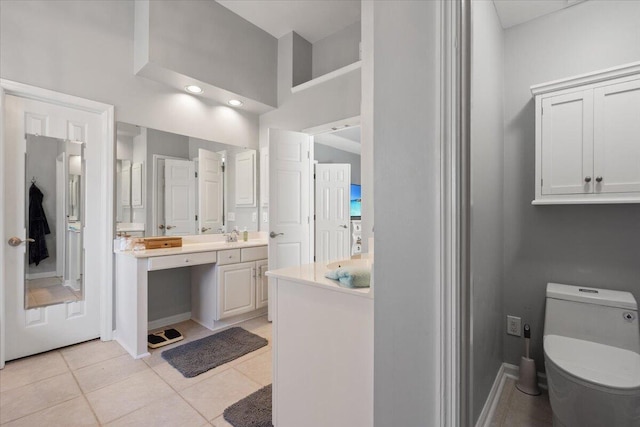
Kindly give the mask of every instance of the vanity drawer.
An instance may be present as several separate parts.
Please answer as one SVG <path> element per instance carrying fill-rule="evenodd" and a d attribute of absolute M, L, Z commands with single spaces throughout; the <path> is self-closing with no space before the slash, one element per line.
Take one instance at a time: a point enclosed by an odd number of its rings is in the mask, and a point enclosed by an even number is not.
<path fill-rule="evenodd" d="M 233 249 L 229 250 L 218 251 L 218 260 L 217 264 L 220 265 L 239 263 L 241 259 L 241 254 L 240 249 Z"/>
<path fill-rule="evenodd" d="M 241 249 L 241 261 L 244 262 L 260 260 L 268 258 L 268 253 L 267 246 L 259 246 L 257 247 L 245 248 Z"/>
<path fill-rule="evenodd" d="M 150 257 L 148 261 L 148 270 L 150 271 L 195 265 L 213 263 L 217 262 L 215 250 L 210 252 L 205 252 L 162 256 L 154 257 Z"/>

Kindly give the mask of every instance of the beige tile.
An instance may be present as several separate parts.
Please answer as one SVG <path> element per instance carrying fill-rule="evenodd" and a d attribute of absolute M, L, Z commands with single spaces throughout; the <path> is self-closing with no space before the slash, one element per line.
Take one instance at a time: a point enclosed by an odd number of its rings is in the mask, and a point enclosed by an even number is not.
<path fill-rule="evenodd" d="M 511 397 L 509 407 L 512 410 L 528 418 L 538 420 L 547 423 L 552 423 L 552 413 L 547 393 L 545 392 L 538 396 L 530 396 L 516 389 L 515 389 Z"/>
<path fill-rule="evenodd" d="M 234 369 L 228 369 L 210 378 L 179 392 L 185 399 L 190 404 L 209 420 L 219 417 L 227 407 L 261 388 L 259 384 L 249 379 Z"/>
<path fill-rule="evenodd" d="M 105 342 L 98 340 L 93 340 L 60 350 L 71 370 L 75 370 L 125 354 L 127 352 L 115 341 L 109 341 Z"/>
<path fill-rule="evenodd" d="M 61 375 L 56 376 L 34 383 L 0 393 L 0 424 L 20 418 L 50 407 L 71 399 L 82 394 L 71 373 L 66 373 Z"/>
<path fill-rule="evenodd" d="M 53 351 L 42 354 L 14 361 L 8 362 L 4 369 L 0 370 L 0 392 L 6 391 L 12 389 L 36 382 L 54 376 L 69 372 L 66 362 L 58 351 Z"/>
<path fill-rule="evenodd" d="M 134 426 L 191 427 L 200 427 L 208 422 L 195 410 L 184 401 L 181 397 L 176 394 L 154 402 L 120 418 L 113 422 L 106 425 L 115 427 Z"/>
<path fill-rule="evenodd" d="M 99 426 L 98 422 L 95 417 L 84 397 L 80 396 L 73 399 L 44 410 L 38 412 L 3 425 L 3 427 L 23 427 L 46 426 L 72 426 L 76 427 L 95 426 Z"/>
<path fill-rule="evenodd" d="M 135 374 L 124 380 L 107 386 L 93 392 L 87 393 L 86 397 L 101 423 L 106 423 L 112 421 L 149 404 L 154 401 L 167 397 L 175 392 L 165 383 L 151 370 L 145 370 L 145 371 Z"/>
<path fill-rule="evenodd" d="M 254 381 L 259 383 L 264 386 L 272 383 L 272 355 L 270 351 L 268 351 L 235 366 L 236 369 Z"/>
<path fill-rule="evenodd" d="M 248 331 L 256 333 L 253 331 L 260 328 L 262 328 L 265 326 L 270 326 L 271 324 L 267 319 L 266 315 L 252 319 L 248 320 L 237 325 L 243 328 Z"/>
<path fill-rule="evenodd" d="M 528 417 L 526 414 L 523 414 L 512 408 L 510 408 L 507 412 L 505 419 L 502 426 L 507 427 L 552 427 L 552 422 L 546 422 L 536 419 Z"/>
<path fill-rule="evenodd" d="M 233 427 L 233 425 L 229 423 L 225 420 L 223 416 L 220 416 L 212 421 L 212 425 L 215 427 Z"/>
<path fill-rule="evenodd" d="M 74 374 L 83 392 L 87 393 L 122 380 L 142 371 L 150 369 L 143 361 L 134 359 L 128 354 L 123 355 L 76 370 Z"/>
<path fill-rule="evenodd" d="M 155 364 L 152 369 L 167 383 L 176 390 L 182 390 L 220 373 L 225 370 L 230 368 L 229 364 L 222 365 L 194 377 L 190 378 L 186 378 L 176 369 L 164 360 L 163 363 Z"/>

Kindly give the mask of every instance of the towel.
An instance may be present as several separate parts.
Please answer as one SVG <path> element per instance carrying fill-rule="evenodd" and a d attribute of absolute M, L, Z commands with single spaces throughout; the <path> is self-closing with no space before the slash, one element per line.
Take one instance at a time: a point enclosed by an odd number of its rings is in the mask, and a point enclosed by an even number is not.
<path fill-rule="evenodd" d="M 361 288 L 370 287 L 370 282 L 371 270 L 368 268 L 353 266 L 348 266 L 325 272 L 325 277 L 333 280 L 337 280 L 343 286 L 351 288 Z"/>

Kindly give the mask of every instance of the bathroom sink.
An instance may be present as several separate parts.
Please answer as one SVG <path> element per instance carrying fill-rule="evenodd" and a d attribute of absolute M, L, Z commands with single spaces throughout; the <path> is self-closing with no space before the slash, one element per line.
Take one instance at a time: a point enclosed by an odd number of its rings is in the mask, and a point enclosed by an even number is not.
<path fill-rule="evenodd" d="M 326 265 L 327 268 L 333 270 L 338 268 L 347 267 L 356 267 L 371 268 L 371 260 L 367 259 L 348 259 L 346 260 L 336 261 Z"/>

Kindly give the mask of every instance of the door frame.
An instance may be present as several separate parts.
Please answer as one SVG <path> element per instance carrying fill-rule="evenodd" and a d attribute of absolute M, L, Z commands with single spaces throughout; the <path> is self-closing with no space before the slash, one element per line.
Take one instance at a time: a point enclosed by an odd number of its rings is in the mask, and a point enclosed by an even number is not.
<path fill-rule="evenodd" d="M 5 79 L 0 79 L 0 164 L 4 163 L 5 132 L 4 115 L 5 101 L 5 94 L 39 101 L 98 114 L 101 118 L 102 124 L 102 138 L 100 150 L 101 156 L 101 171 L 100 176 L 101 186 L 106 193 L 104 197 L 100 198 L 101 208 L 101 217 L 97 219 L 100 237 L 98 243 L 100 257 L 103 261 L 101 275 L 102 279 L 99 284 L 100 304 L 100 337 L 103 342 L 113 340 L 113 256 L 112 243 L 115 233 L 115 190 L 114 186 L 115 168 L 115 123 L 114 106 Z M 5 291 L 4 274 L 0 278 L 0 312 L 0 370 L 5 364 L 5 327 L 6 323 L 4 302 L 5 298 Z M 4 212 L 6 208 L 4 198 L 4 174 L 0 174 L 0 198 L 3 214 L 0 223 L 0 236 L 4 240 L 7 235 L 4 226 Z M 4 260 L 5 248 L 5 241 L 0 243 L 0 258 Z"/>

